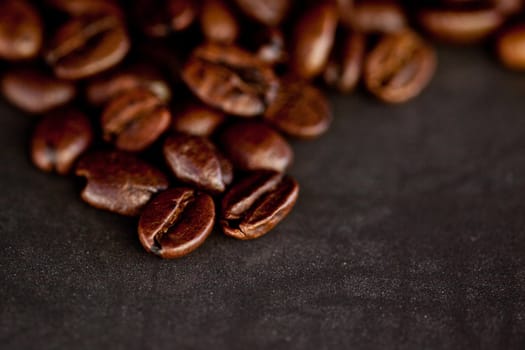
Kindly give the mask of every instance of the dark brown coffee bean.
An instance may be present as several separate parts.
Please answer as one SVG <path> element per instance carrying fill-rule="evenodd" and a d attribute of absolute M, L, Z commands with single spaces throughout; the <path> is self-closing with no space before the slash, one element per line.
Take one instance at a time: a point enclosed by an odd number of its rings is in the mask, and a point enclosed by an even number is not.
<path fill-rule="evenodd" d="M 366 38 L 362 33 L 354 32 L 345 35 L 344 40 L 340 45 L 336 45 L 329 62 L 324 72 L 324 80 L 327 85 L 344 93 L 348 93 L 355 89 L 362 74 L 364 60 L 366 48 Z"/>
<path fill-rule="evenodd" d="M 89 81 L 86 87 L 86 98 L 89 103 L 96 106 L 100 106 L 128 91 L 138 88 L 144 88 L 155 94 L 161 101 L 167 103 L 171 97 L 171 90 L 167 81 L 162 77 L 161 73 L 152 66 L 142 65 L 136 65 L 127 69 L 114 71 Z"/>
<path fill-rule="evenodd" d="M 322 92 L 310 84 L 294 79 L 285 79 L 281 84 L 277 97 L 267 110 L 264 116 L 266 120 L 273 124 L 280 130 L 292 136 L 303 138 L 312 138 L 320 136 L 328 129 L 332 119 L 329 104 L 326 98 Z"/>
<path fill-rule="evenodd" d="M 46 60 L 54 69 L 56 76 L 65 79 L 79 79 L 88 77 L 109 69 L 120 62 L 128 52 L 130 45 L 127 33 L 121 20 L 114 16 L 104 15 L 102 16 L 87 16 L 77 17 L 71 20 L 58 30 L 53 39 L 52 44 L 46 55 Z"/>
<path fill-rule="evenodd" d="M 246 122 L 238 122 L 228 127 L 221 135 L 221 143 L 226 155 L 232 162 L 235 167 L 241 170 L 252 170 L 267 169 L 282 172 L 291 164 L 293 157 L 293 152 L 290 146 L 282 136 L 269 126 L 262 122 L 252 121 Z"/>
<path fill-rule="evenodd" d="M 243 240 L 255 239 L 267 233 L 287 216 L 295 204 L 299 193 L 299 187 L 296 181 L 292 178 L 279 173 L 268 171 L 260 171 L 252 174 L 233 186 L 223 198 L 222 205 L 221 227 L 226 235 Z"/>
<path fill-rule="evenodd" d="M 73 16 L 96 15 L 107 14 L 120 17 L 124 17 L 122 10 L 116 2 L 112 0 L 47 0 L 47 3 L 58 10 Z"/>
<path fill-rule="evenodd" d="M 30 3 L 24 0 L 2 0 L 0 3 L 0 59 L 13 60 L 11 61 L 33 58 L 38 54 L 42 45 L 43 37 L 43 28 L 41 20 L 37 12 Z"/>
<path fill-rule="evenodd" d="M 40 169 L 47 172 L 54 171 L 60 174 L 68 174 L 77 158 L 84 153 L 91 144 L 93 137 L 92 127 L 89 120 L 84 114 L 77 110 L 70 108 L 54 111 L 40 120 L 33 134 L 31 148 L 31 155 L 33 163 Z"/>
<path fill-rule="evenodd" d="M 10 69 L 2 78 L 1 83 L 1 89 L 3 94 L 7 100 L 19 108 L 30 113 L 42 113 L 66 104 L 74 98 L 76 93 L 75 85 L 70 82 L 58 79 L 53 76 L 35 68 L 24 67 Z"/>
<path fill-rule="evenodd" d="M 292 1 L 290 0 L 235 0 L 238 5 L 246 15 L 268 26 L 276 26 L 282 22 L 291 7 Z"/>
<path fill-rule="evenodd" d="M 189 188 L 171 188 L 159 194 L 144 208 L 139 221 L 138 230 L 138 235 L 141 243 L 147 251 L 165 259 L 179 258 L 190 253 L 202 245 L 212 231 L 215 220 L 215 206 L 213 200 L 209 195 L 197 192 Z"/>
<path fill-rule="evenodd" d="M 509 28 L 500 34 L 497 40 L 496 49 L 500 61 L 507 67 L 516 70 L 525 70 L 525 24 L 519 24 Z"/>
<path fill-rule="evenodd" d="M 233 46 L 226 47 L 213 44 L 207 44 L 196 49 L 185 66 L 182 75 L 184 80 L 193 92 L 204 102 L 214 107 L 221 109 L 227 113 L 242 116 L 255 116 L 263 113 L 267 106 L 274 98 L 278 85 L 278 81 L 272 69 L 252 54 Z"/>
<path fill-rule="evenodd" d="M 435 38 L 442 41 L 450 43 L 461 44 L 475 43 L 481 41 L 487 37 L 500 27 L 504 20 L 504 16 L 495 8 L 489 8 L 473 9 L 467 8 L 451 9 L 443 8 L 422 10 L 418 15 L 419 22 L 426 31 Z"/>
<path fill-rule="evenodd" d="M 212 193 L 219 193 L 224 191 L 231 182 L 233 177 L 233 168 L 231 164 L 216 148 L 210 141 L 203 137 L 183 134 L 177 134 L 167 138 L 164 144 L 163 150 L 166 161 L 176 178 L 181 181 Z"/>
<path fill-rule="evenodd" d="M 354 5 L 355 1 L 353 0 L 336 0 L 336 2 L 338 9 L 339 18 L 342 24 L 349 28 L 351 28 L 353 25 Z"/>
<path fill-rule="evenodd" d="M 338 17 L 335 5 L 330 2 L 321 2 L 306 11 L 299 20 L 294 29 L 293 40 L 291 51 L 291 70 L 300 77 L 307 79 L 312 78 L 320 74 L 326 65 L 334 42 Z"/>
<path fill-rule="evenodd" d="M 101 121 L 105 141 L 113 142 L 117 148 L 127 151 L 139 151 L 143 150 L 152 144 L 169 126 L 171 122 L 171 115 L 168 109 L 157 96 L 148 90 L 143 88 L 139 88 L 129 91 L 117 97 L 108 104 L 103 113 Z"/>
<path fill-rule="evenodd" d="M 87 184 L 81 194 L 83 200 L 94 207 L 114 212 L 122 215 L 131 216 L 139 215 L 141 210 L 154 194 L 168 187 L 168 180 L 164 174 L 155 168 L 129 153 L 117 151 L 101 152 L 86 154 L 80 159 L 76 169 L 76 175 L 87 178 Z"/>
<path fill-rule="evenodd" d="M 508 16 L 518 14 L 525 6 L 525 1 L 523 0 L 492 0 L 493 6 L 501 13 Z"/>
<path fill-rule="evenodd" d="M 263 61 L 271 65 L 284 62 L 288 59 L 285 44 L 285 39 L 283 34 L 281 30 L 277 28 L 264 28 L 262 32 L 259 33 L 255 40 L 258 45 L 256 52 L 257 57 L 258 57 Z"/>
<path fill-rule="evenodd" d="M 405 13 L 402 7 L 397 1 L 387 0 L 366 0 L 364 1 L 359 1 L 355 3 L 352 23 L 352 27 L 358 32 L 371 33 L 391 33 L 399 31 L 407 27 L 408 23 Z"/>
<path fill-rule="evenodd" d="M 144 33 L 152 37 L 164 37 L 173 32 L 177 32 L 187 29 L 194 21 L 197 17 L 198 13 L 198 8 L 196 0 L 137 0 L 135 3 L 135 15 L 142 28 Z"/>
<path fill-rule="evenodd" d="M 404 102 L 418 95 L 429 82 L 434 74 L 436 63 L 435 51 L 421 39 L 416 33 L 408 31 L 388 35 L 382 38 L 366 59 L 364 77 L 367 88 L 377 97 L 385 102 L 392 103 L 399 103 Z"/>
<path fill-rule="evenodd" d="M 236 41 L 239 31 L 239 25 L 232 11 L 223 0 L 205 0 L 202 5 L 200 19 L 202 32 L 207 41 L 223 44 L 231 44 Z"/>
<path fill-rule="evenodd" d="M 199 104 L 191 104 L 183 110 L 175 115 L 174 115 L 172 124 L 175 131 L 191 135 L 208 137 L 212 135 L 223 122 L 225 121 L 226 117 L 221 111 Z"/>

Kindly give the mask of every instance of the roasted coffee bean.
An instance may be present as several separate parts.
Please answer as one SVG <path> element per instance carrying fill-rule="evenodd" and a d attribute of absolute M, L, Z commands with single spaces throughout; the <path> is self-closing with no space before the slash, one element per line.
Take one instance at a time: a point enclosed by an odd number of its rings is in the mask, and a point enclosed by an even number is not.
<path fill-rule="evenodd" d="M 221 227 L 226 235 L 243 240 L 255 239 L 267 233 L 287 216 L 295 204 L 299 193 L 299 187 L 296 181 L 292 178 L 276 172 L 268 171 L 260 171 L 250 175 L 233 186 L 223 198 L 222 204 Z"/>
<path fill-rule="evenodd" d="M 349 28 L 353 27 L 354 5 L 355 1 L 353 0 L 336 0 L 336 2 L 338 9 L 339 18 L 342 24 Z"/>
<path fill-rule="evenodd" d="M 352 19 L 352 25 L 353 29 L 359 32 L 370 33 L 391 33 L 399 31 L 408 26 L 408 20 L 402 7 L 397 1 L 389 0 L 363 0 L 355 3 Z"/>
<path fill-rule="evenodd" d="M 234 0 L 246 15 L 268 26 L 276 26 L 282 22 L 291 7 L 292 0 Z"/>
<path fill-rule="evenodd" d="M 122 215 L 131 216 L 139 215 L 141 210 L 154 194 L 168 188 L 168 180 L 164 174 L 155 168 L 131 154 L 119 151 L 100 151 L 82 156 L 76 168 L 76 175 L 87 178 L 87 184 L 81 195 L 83 200 L 94 207 L 114 212 Z"/>
<path fill-rule="evenodd" d="M 416 33 L 407 31 L 385 36 L 370 53 L 366 59 L 364 77 L 367 89 L 384 102 L 393 103 L 399 103 L 404 102 L 418 95 L 429 82 L 434 73 L 436 65 L 436 58 L 434 50 L 421 39 Z"/>
<path fill-rule="evenodd" d="M 502 32 L 497 40 L 496 46 L 496 50 L 499 58 L 502 63 L 509 68 L 517 70 L 525 70 L 525 24 L 519 24 L 511 27 Z"/>
<path fill-rule="evenodd" d="M 46 60 L 54 69 L 56 76 L 65 79 L 79 79 L 88 77 L 109 69 L 120 62 L 128 52 L 130 45 L 127 33 L 121 20 L 114 16 L 103 15 L 99 16 L 83 16 L 74 18 L 61 27 L 55 35 L 50 48 L 46 55 Z"/>
<path fill-rule="evenodd" d="M 43 113 L 52 109 L 66 104 L 74 98 L 76 93 L 75 85 L 70 82 L 58 79 L 44 71 L 29 67 L 11 68 L 1 79 L 1 90 L 6 99 L 14 105 L 23 110 L 29 113 Z"/>
<path fill-rule="evenodd" d="M 233 177 L 233 168 L 231 164 L 216 148 L 210 141 L 203 137 L 183 134 L 176 134 L 166 139 L 163 150 L 166 161 L 176 178 L 183 182 L 212 193 L 219 193 L 224 191 L 231 182 Z"/>
<path fill-rule="evenodd" d="M 488 8 L 474 9 L 468 8 L 450 9 L 446 8 L 426 9 L 418 13 L 419 22 L 426 31 L 435 38 L 444 42 L 459 44 L 465 44 L 478 42 L 484 39 L 498 29 L 503 22 L 505 17 L 496 8 L 490 7 Z"/>
<path fill-rule="evenodd" d="M 193 0 L 137 0 L 135 3 L 135 10 L 137 19 L 143 29 L 144 33 L 152 37 L 164 37 L 173 32 L 177 32 L 187 29 L 194 21 L 197 17 L 198 13 L 197 1 Z"/>
<path fill-rule="evenodd" d="M 55 110 L 40 120 L 32 136 L 31 151 L 32 162 L 40 169 L 47 172 L 54 171 L 60 174 L 67 174 L 70 170 L 78 157 L 85 152 L 92 142 L 93 136 L 93 132 L 89 119 L 81 112 L 72 108 L 66 108 L 59 110 Z"/>
<path fill-rule="evenodd" d="M 221 111 L 199 104 L 192 104 L 173 116 L 173 129 L 178 132 L 185 133 L 191 135 L 208 137 L 212 135 L 223 122 L 225 121 L 226 117 Z"/>
<path fill-rule="evenodd" d="M 100 106 L 120 95 L 128 91 L 138 88 L 144 88 L 155 94 L 161 101 L 167 103 L 171 97 L 171 89 L 167 81 L 162 77 L 161 73 L 152 66 L 142 65 L 138 64 L 123 70 L 118 70 L 98 77 L 88 82 L 86 89 L 86 98 L 89 103 L 96 106 Z"/>
<path fill-rule="evenodd" d="M 202 32 L 207 41 L 223 44 L 231 44 L 236 41 L 239 33 L 239 25 L 232 11 L 223 0 L 205 0 L 202 6 L 200 18 Z"/>
<path fill-rule="evenodd" d="M 291 164 L 293 157 L 293 152 L 291 148 L 284 138 L 277 132 L 269 126 L 262 122 L 255 121 L 237 122 L 229 127 L 221 134 L 221 143 L 226 155 L 232 162 L 235 167 L 241 170 L 250 170 L 267 169 L 282 172 Z"/>
<path fill-rule="evenodd" d="M 148 90 L 143 88 L 138 88 L 129 91 L 117 97 L 108 104 L 104 110 L 101 121 L 104 139 L 109 142 L 113 142 L 117 148 L 127 151 L 140 151 L 151 145 L 169 126 L 171 122 L 171 115 L 168 109 L 157 96 Z"/>
<path fill-rule="evenodd" d="M 2 0 L 0 3 L 0 59 L 12 60 L 12 61 L 29 59 L 35 57 L 39 52 L 42 45 L 43 37 L 43 26 L 40 18 L 36 10 L 30 3 L 25 0 Z"/>
<path fill-rule="evenodd" d="M 291 51 L 290 67 L 292 71 L 300 77 L 307 79 L 312 78 L 320 74 L 326 65 L 334 42 L 338 17 L 335 5 L 330 2 L 321 2 L 306 11 L 299 20 L 294 29 L 293 40 Z"/>
<path fill-rule="evenodd" d="M 294 79 L 285 79 L 281 84 L 277 97 L 267 110 L 264 116 L 266 120 L 273 124 L 280 130 L 292 136 L 303 138 L 312 138 L 317 137 L 324 133 L 330 125 L 332 118 L 328 101 L 322 92 L 313 86 L 305 82 Z"/>
<path fill-rule="evenodd" d="M 58 10 L 73 16 L 96 15 L 107 14 L 120 17 L 124 17 L 122 10 L 116 2 L 112 0 L 47 0 L 47 3 Z"/>
<path fill-rule="evenodd" d="M 525 7 L 525 1 L 523 0 L 492 0 L 493 5 L 496 9 L 498 11 L 503 14 L 508 16 L 512 15 L 519 14 L 521 10 Z"/>
<path fill-rule="evenodd" d="M 362 74 L 364 60 L 366 49 L 366 38 L 362 33 L 354 32 L 346 34 L 343 41 L 333 50 L 332 55 L 324 72 L 324 80 L 327 85 L 344 93 L 348 93 L 355 89 Z"/>
<path fill-rule="evenodd" d="M 201 246 L 212 231 L 215 220 L 215 206 L 212 198 L 208 195 L 189 188 L 171 188 L 159 194 L 145 207 L 141 215 L 138 226 L 138 235 L 141 243 L 147 251 L 165 259 L 179 258 L 188 254 Z"/>
<path fill-rule="evenodd" d="M 183 69 L 182 77 L 191 90 L 204 102 L 214 107 L 221 109 L 227 113 L 242 116 L 255 116 L 263 113 L 267 106 L 274 98 L 278 85 L 278 81 L 271 68 L 252 54 L 233 46 L 226 47 L 213 44 L 207 44 L 196 49 Z"/>
<path fill-rule="evenodd" d="M 255 40 L 257 45 L 256 55 L 263 61 L 269 64 L 273 64 L 282 63 L 287 60 L 287 54 L 285 44 L 285 39 L 283 34 L 281 30 L 277 28 L 264 28 L 262 33 L 260 31 Z"/>

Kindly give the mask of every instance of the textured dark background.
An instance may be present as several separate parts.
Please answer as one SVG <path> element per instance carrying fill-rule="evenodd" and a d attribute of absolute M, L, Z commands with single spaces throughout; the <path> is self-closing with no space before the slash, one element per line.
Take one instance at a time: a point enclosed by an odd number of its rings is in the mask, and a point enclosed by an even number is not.
<path fill-rule="evenodd" d="M 163 261 L 144 253 L 136 237 L 135 220 L 92 209 L 78 199 L 78 185 L 74 181 L 38 172 L 29 162 L 27 144 L 33 120 L 1 102 L 0 107 L 0 160 L 1 164 L 0 227 L 0 348 L 5 349 L 167 349 L 184 348 L 265 349 L 525 349 L 525 75 L 507 72 L 478 50 L 440 49 L 438 74 L 427 91 L 415 101 L 398 107 L 385 106 L 362 94 L 334 97 L 335 121 L 329 133 L 318 141 L 295 143 L 296 161 L 291 171 L 302 185 L 300 199 L 293 213 L 273 233 L 253 242 L 239 242 L 215 233 L 200 250 L 179 261 Z"/>

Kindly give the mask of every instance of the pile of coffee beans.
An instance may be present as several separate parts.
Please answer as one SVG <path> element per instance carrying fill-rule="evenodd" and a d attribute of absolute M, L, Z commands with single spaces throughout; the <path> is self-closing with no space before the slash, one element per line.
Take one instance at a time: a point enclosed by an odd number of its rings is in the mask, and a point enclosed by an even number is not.
<path fill-rule="evenodd" d="M 163 258 L 179 258 L 200 247 L 216 226 L 229 237 L 248 241 L 265 235 L 287 216 L 298 198 L 299 185 L 286 171 L 294 158 L 287 138 L 313 139 L 328 130 L 332 119 L 329 102 L 321 88 L 350 93 L 360 85 L 379 100 L 391 104 L 405 102 L 419 95 L 432 79 L 438 59 L 429 39 L 460 45 L 487 42 L 504 66 L 525 71 L 525 0 L 417 0 L 399 1 L 377 0 L 199 0 L 0 0 L 0 88 L 6 100 L 29 114 L 38 115 L 31 143 L 31 159 L 39 169 L 64 175 L 74 174 L 86 181 L 80 197 L 92 206 L 123 215 L 139 217 L 138 237 L 146 250 Z"/>

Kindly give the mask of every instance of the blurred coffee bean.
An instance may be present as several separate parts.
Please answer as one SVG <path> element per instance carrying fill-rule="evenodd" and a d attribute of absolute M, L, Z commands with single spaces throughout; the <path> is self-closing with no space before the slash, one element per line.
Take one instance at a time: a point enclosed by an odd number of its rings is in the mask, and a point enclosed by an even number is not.
<path fill-rule="evenodd" d="M 497 9 L 492 7 L 475 9 L 469 7 L 465 8 L 448 8 L 424 9 L 417 14 L 420 25 L 431 35 L 438 40 L 445 42 L 459 44 L 466 44 L 479 42 L 490 35 L 501 26 L 505 18 Z"/>
<path fill-rule="evenodd" d="M 226 116 L 220 111 L 201 104 L 191 104 L 179 112 L 174 114 L 172 124 L 175 131 L 191 135 L 208 137 L 212 135 L 225 120 Z"/>
<path fill-rule="evenodd" d="M 200 18 L 202 32 L 206 40 L 221 44 L 231 44 L 236 41 L 239 33 L 239 25 L 232 11 L 223 0 L 204 0 L 201 11 Z"/>
<path fill-rule="evenodd" d="M 501 62 L 508 68 L 516 70 L 525 70 L 525 24 L 522 23 L 511 27 L 502 32 L 499 36 L 496 43 L 496 52 Z"/>
<path fill-rule="evenodd" d="M 81 194 L 83 200 L 94 207 L 114 212 L 122 215 L 131 216 L 139 215 L 141 210 L 154 194 L 168 187 L 168 180 L 164 174 L 152 166 L 131 154 L 119 151 L 100 151 L 85 155 L 80 159 L 76 168 L 76 176 L 86 177 L 87 183 Z"/>
<path fill-rule="evenodd" d="M 53 67 L 56 75 L 63 79 L 79 79 L 89 77 L 113 67 L 121 61 L 127 53 L 130 47 L 128 35 L 121 20 L 114 16 L 104 15 L 102 16 L 83 16 L 74 18 L 60 28 L 53 38 L 51 46 L 47 52 L 46 57 L 47 62 Z"/>
<path fill-rule="evenodd" d="M 0 83 L 2 92 L 6 99 L 14 105 L 26 112 L 36 114 L 45 112 L 68 103 L 75 97 L 76 91 L 75 85 L 70 82 L 58 79 L 42 70 L 30 67 L 19 67 L 8 70 L 2 78 Z"/>
<path fill-rule="evenodd" d="M 118 149 L 128 151 L 139 151 L 143 150 L 152 144 L 169 126 L 171 122 L 171 115 L 168 109 L 156 95 L 144 88 L 137 88 L 118 96 L 113 100 L 109 102 L 103 112 L 101 122 L 104 140 L 114 143 Z"/>
<path fill-rule="evenodd" d="M 245 121 L 235 123 L 224 130 L 221 135 L 221 144 L 226 155 L 232 162 L 235 168 L 242 170 L 252 170 L 267 169 L 282 172 L 291 164 L 293 157 L 293 152 L 290 146 L 282 136 L 269 126 L 262 122 L 256 121 Z"/>
<path fill-rule="evenodd" d="M 353 0 L 336 0 L 336 2 L 338 9 L 339 18 L 342 24 L 350 28 L 353 26 L 354 6 L 355 1 Z"/>
<path fill-rule="evenodd" d="M 25 0 L 2 0 L 0 3 L 0 59 L 11 60 L 11 61 L 22 60 L 33 58 L 38 54 L 42 45 L 43 37 L 43 27 L 41 19 L 35 8 L 30 3 Z"/>
<path fill-rule="evenodd" d="M 496 10 L 505 15 L 510 16 L 517 14 L 519 14 L 523 9 L 525 4 L 525 0 L 492 0 L 493 5 L 496 9 Z"/>
<path fill-rule="evenodd" d="M 275 95 L 278 85 L 278 81 L 272 69 L 255 56 L 239 48 L 232 46 L 221 46 L 214 44 L 207 44 L 196 49 L 184 67 L 182 74 L 183 79 L 196 96 L 206 103 L 227 113 L 239 116 L 253 116 L 262 114 Z"/>
<path fill-rule="evenodd" d="M 88 82 L 86 88 L 86 98 L 89 103 L 96 106 L 102 106 L 110 100 L 125 92 L 138 88 L 145 88 L 157 96 L 162 102 L 167 103 L 171 97 L 171 89 L 168 83 L 163 77 L 159 70 L 153 66 L 137 64 L 126 69 L 118 69 L 95 78 Z"/>
<path fill-rule="evenodd" d="M 346 93 L 350 92 L 356 88 L 362 74 L 364 58 L 366 51 L 366 37 L 361 33 L 353 32 L 351 33 L 345 33 L 341 41 L 335 46 L 328 64 L 324 72 L 324 81 L 328 86 L 336 89 L 341 92 Z"/>
<path fill-rule="evenodd" d="M 99 15 L 107 14 L 123 18 L 124 14 L 116 1 L 110 0 L 47 0 L 46 2 L 53 7 L 72 16 Z"/>
<path fill-rule="evenodd" d="M 396 32 L 408 26 L 408 21 L 402 6 L 395 0 L 364 0 L 355 2 L 352 24 L 353 29 L 360 32 L 369 33 L 389 33 Z"/>
<path fill-rule="evenodd" d="M 281 23 L 287 14 L 292 4 L 292 0 L 234 0 L 237 4 L 246 15 L 259 22 L 268 26 L 276 26 Z"/>
<path fill-rule="evenodd" d="M 312 78 L 320 74 L 324 69 L 329 57 L 335 37 L 335 33 L 338 19 L 337 8 L 330 2 L 320 2 L 305 11 L 294 28 L 293 39 L 291 51 L 290 67 L 292 71 L 300 77 L 307 79 Z"/>
<path fill-rule="evenodd" d="M 31 157 L 34 164 L 40 169 L 47 172 L 54 171 L 60 174 L 67 174 L 70 170 L 78 157 L 85 152 L 92 142 L 93 136 L 93 132 L 89 119 L 81 112 L 71 107 L 51 112 L 40 120 L 37 125 L 32 137 L 31 150 Z"/>
<path fill-rule="evenodd" d="M 198 6 L 197 1 L 193 0 L 137 0 L 135 3 L 135 16 L 145 34 L 154 37 L 164 37 L 174 32 L 185 30 L 194 22 L 198 15 Z"/>
<path fill-rule="evenodd" d="M 221 226 L 226 235 L 243 240 L 255 239 L 267 233 L 287 216 L 295 204 L 298 197 L 299 187 L 296 181 L 292 178 L 276 172 L 268 171 L 260 171 L 253 173 L 233 186 L 224 197 L 222 203 Z"/>
<path fill-rule="evenodd" d="M 366 58 L 364 77 L 367 88 L 382 101 L 390 103 L 399 103 L 404 102 L 416 96 L 424 89 L 431 79 L 434 73 L 436 65 L 436 58 L 434 50 L 415 33 L 410 30 L 384 36 Z"/>
<path fill-rule="evenodd" d="M 271 65 L 285 62 L 287 58 L 287 54 L 285 44 L 285 39 L 283 34 L 281 30 L 277 28 L 265 28 L 263 32 L 259 32 L 259 35 L 256 35 L 255 40 L 258 47 L 256 51 L 256 55 L 263 61 Z"/>
<path fill-rule="evenodd" d="M 190 253 L 202 245 L 212 231 L 215 221 L 215 206 L 212 198 L 208 195 L 189 188 L 171 188 L 159 194 L 144 208 L 139 221 L 138 230 L 138 235 L 141 243 L 147 251 L 165 259 L 179 258 Z"/>
<path fill-rule="evenodd" d="M 224 191 L 231 182 L 233 177 L 233 168 L 231 164 L 217 149 L 209 140 L 203 137 L 183 134 L 176 134 L 167 138 L 164 144 L 163 152 L 167 163 L 177 179 L 183 182 L 212 193 L 219 193 Z"/>
<path fill-rule="evenodd" d="M 319 136 L 325 132 L 330 126 L 332 118 L 328 100 L 322 92 L 313 86 L 305 82 L 294 79 L 287 79 L 282 81 L 276 98 L 267 110 L 264 116 L 266 120 L 273 124 L 280 130 L 292 136 L 302 138 L 314 138 Z"/>

